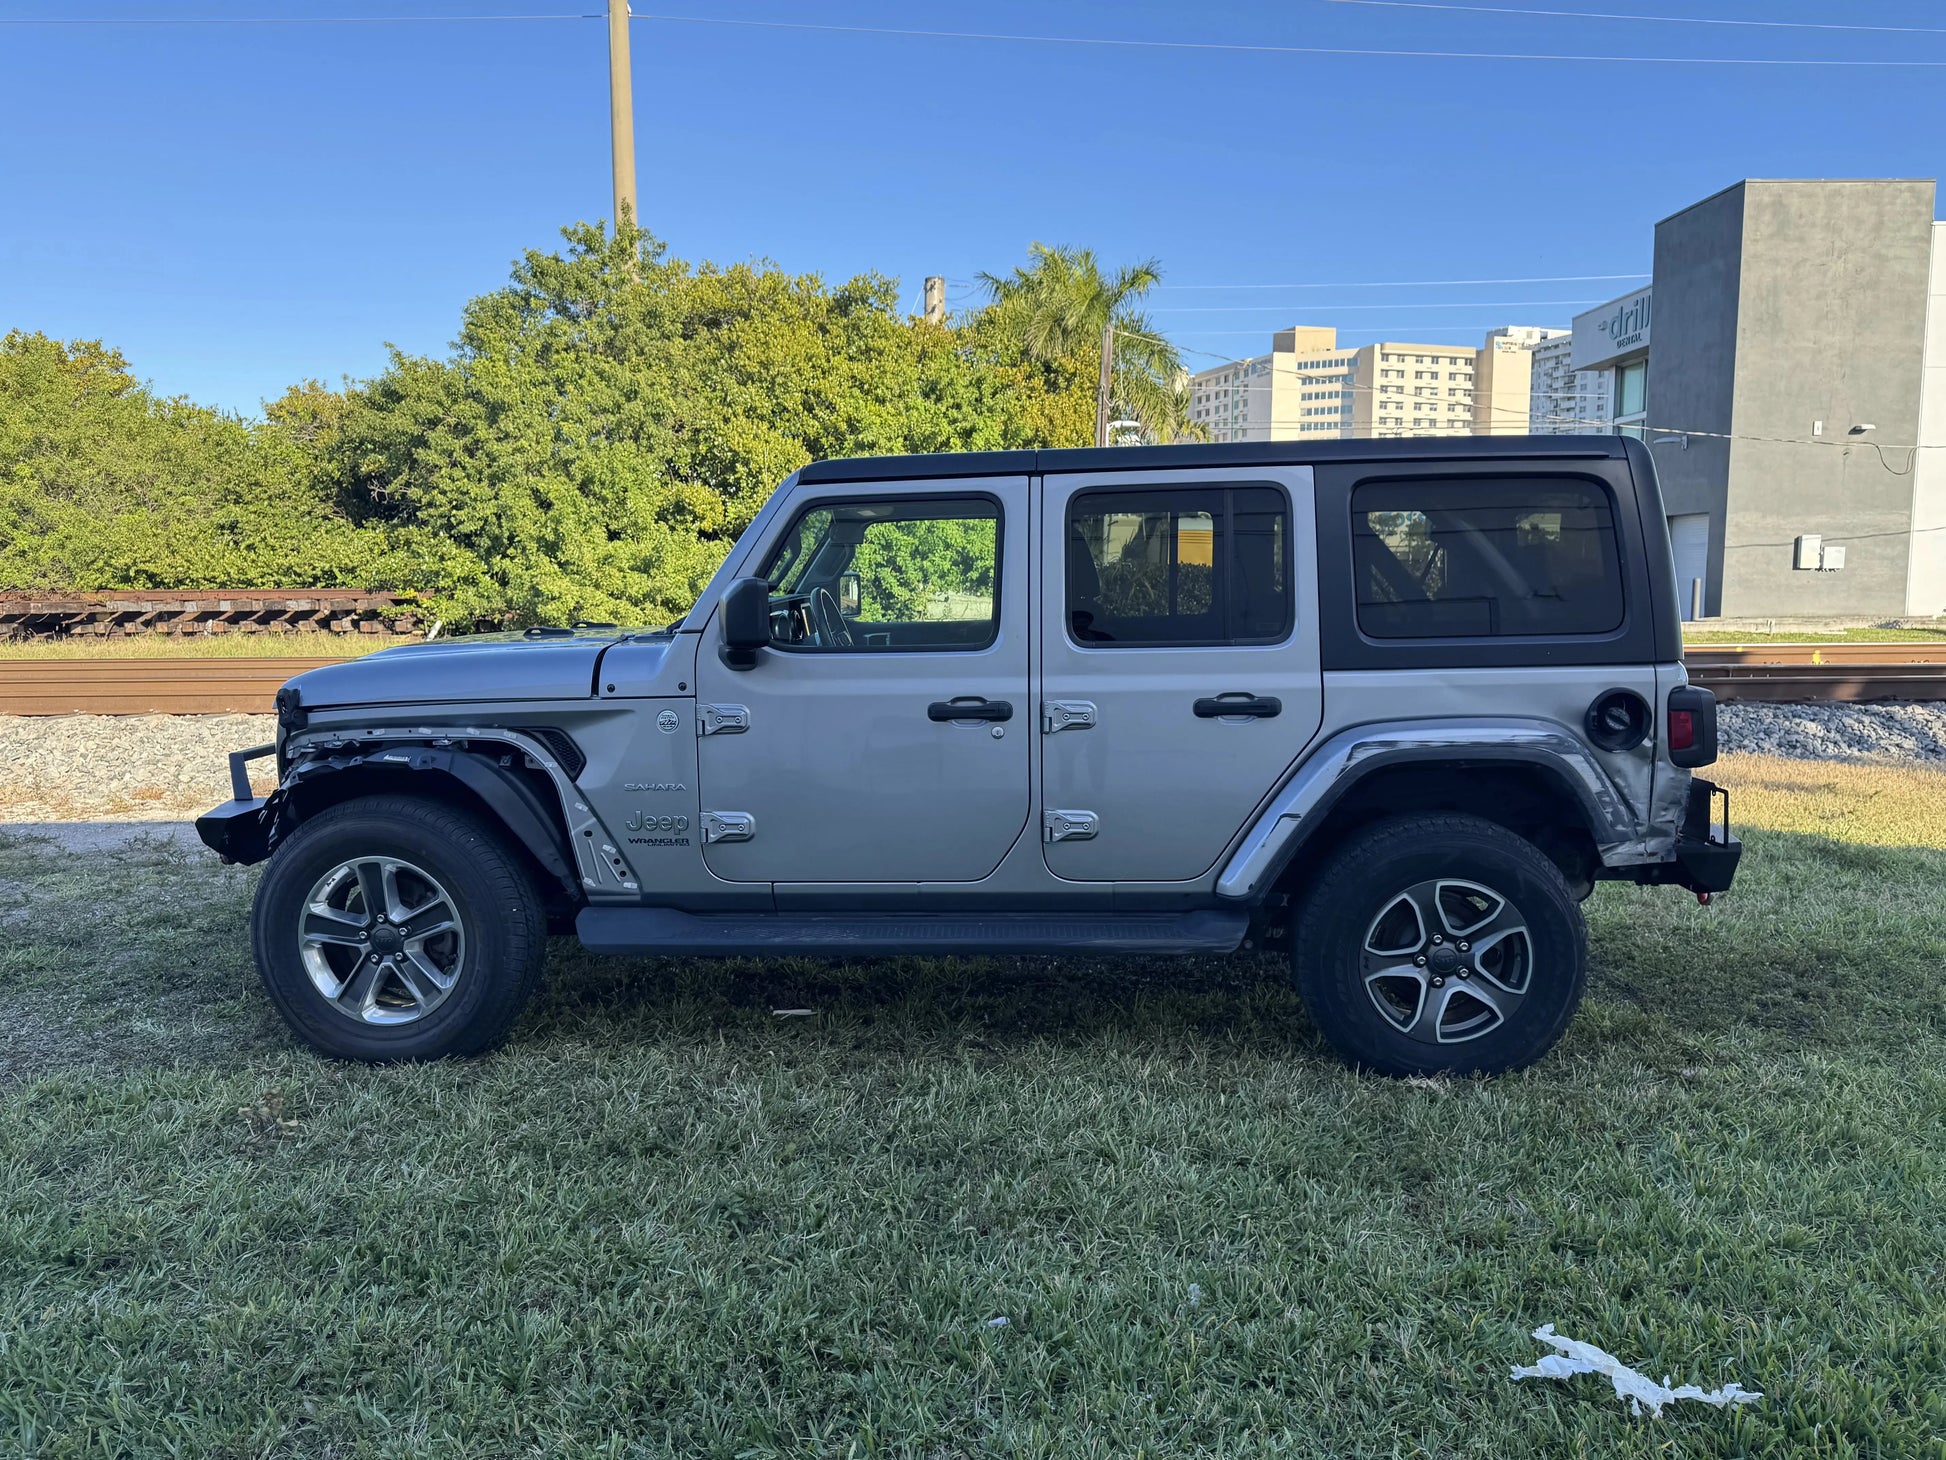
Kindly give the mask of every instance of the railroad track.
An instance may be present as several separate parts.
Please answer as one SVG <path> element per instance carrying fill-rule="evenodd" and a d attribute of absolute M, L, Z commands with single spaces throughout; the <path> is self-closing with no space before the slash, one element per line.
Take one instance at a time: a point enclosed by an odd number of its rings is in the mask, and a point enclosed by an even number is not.
<path fill-rule="evenodd" d="M 1722 700 L 1783 703 L 1804 702 L 1866 702 L 1879 700 L 1946 701 L 1946 647 L 1922 643 L 1834 644 L 1695 645 L 1684 652 L 1691 682 L 1710 689 Z"/>
<path fill-rule="evenodd" d="M 280 657 L 221 659 L 159 658 L 0 660 L 0 715 L 271 713 L 276 690 L 291 676 L 342 659 Z M 1770 702 L 1865 702 L 1877 700 L 1946 701 L 1946 649 L 1921 644 L 1698 646 L 1685 654 L 1691 682 L 1710 688 L 1723 700 Z"/>

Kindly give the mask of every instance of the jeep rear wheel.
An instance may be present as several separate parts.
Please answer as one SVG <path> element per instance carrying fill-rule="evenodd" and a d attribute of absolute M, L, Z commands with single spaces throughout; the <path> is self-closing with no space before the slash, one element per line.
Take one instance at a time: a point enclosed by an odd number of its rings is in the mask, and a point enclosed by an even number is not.
<path fill-rule="evenodd" d="M 1530 843 L 1496 824 L 1472 816 L 1444 815 L 1382 822 L 1355 835 L 1333 856 L 1305 900 L 1295 939 L 1296 977 L 1302 999 L 1327 1040 L 1354 1064 L 1388 1074 L 1501 1073 L 1528 1065 L 1556 1044 L 1578 1005 L 1585 982 L 1586 932 L 1579 907 L 1558 867 Z"/>
<path fill-rule="evenodd" d="M 502 1040 L 538 985 L 545 949 L 545 910 L 525 865 L 498 834 L 474 816 L 437 802 L 406 796 L 374 796 L 348 801 L 302 823 L 271 860 L 258 887 L 251 926 L 257 966 L 265 988 L 295 1033 L 325 1055 L 376 1062 L 480 1053 Z"/>

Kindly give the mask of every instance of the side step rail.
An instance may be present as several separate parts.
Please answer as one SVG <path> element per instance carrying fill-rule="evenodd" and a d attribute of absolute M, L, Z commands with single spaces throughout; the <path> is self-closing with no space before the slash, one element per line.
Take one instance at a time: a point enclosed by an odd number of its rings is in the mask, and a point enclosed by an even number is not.
<path fill-rule="evenodd" d="M 1247 932 L 1248 912 L 1239 908 L 1151 914 L 1094 914 L 1002 913 L 973 916 L 950 914 L 695 914 L 676 909 L 590 906 L 580 911 L 575 926 L 581 943 L 593 952 L 645 956 L 879 956 L 903 954 L 1028 954 L 1060 952 L 1190 954 L 1233 953 Z"/>

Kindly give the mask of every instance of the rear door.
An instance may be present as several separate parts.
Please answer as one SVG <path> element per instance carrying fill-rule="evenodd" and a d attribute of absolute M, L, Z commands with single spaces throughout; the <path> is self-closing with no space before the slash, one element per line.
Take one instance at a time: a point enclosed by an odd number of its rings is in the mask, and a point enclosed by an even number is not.
<path fill-rule="evenodd" d="M 1189 881 L 1204 875 L 1317 732 L 1322 715 L 1311 472 L 1303 467 L 1052 474 L 1045 479 L 1042 522 L 1041 832 L 1047 866 L 1059 878 L 1080 881 Z"/>

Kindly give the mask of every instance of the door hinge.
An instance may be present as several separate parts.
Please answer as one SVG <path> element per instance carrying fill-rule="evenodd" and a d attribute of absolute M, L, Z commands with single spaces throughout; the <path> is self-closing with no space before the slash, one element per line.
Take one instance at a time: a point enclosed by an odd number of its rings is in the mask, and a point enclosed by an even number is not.
<path fill-rule="evenodd" d="M 1071 729 L 1091 729 L 1096 723 L 1097 707 L 1093 702 L 1077 700 L 1065 701 L 1046 701 L 1043 705 L 1043 723 L 1044 733 L 1052 734 Z"/>
<path fill-rule="evenodd" d="M 1092 811 L 1068 809 L 1044 811 L 1043 826 L 1044 841 L 1051 843 L 1067 840 L 1082 840 L 1095 838 L 1099 828 L 1099 816 Z"/>
<path fill-rule="evenodd" d="M 751 813 L 705 810 L 699 814 L 704 843 L 748 841 L 754 837 L 754 817 Z"/>
<path fill-rule="evenodd" d="M 749 731 L 750 713 L 747 706 L 738 704 L 698 704 L 697 709 L 697 732 L 700 737 L 721 733 L 739 734 Z"/>

